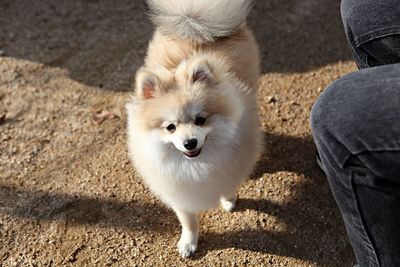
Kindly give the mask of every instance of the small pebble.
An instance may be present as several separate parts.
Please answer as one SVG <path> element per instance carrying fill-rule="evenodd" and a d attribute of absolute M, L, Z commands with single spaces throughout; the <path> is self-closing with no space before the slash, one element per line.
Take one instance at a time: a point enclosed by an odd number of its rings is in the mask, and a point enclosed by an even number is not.
<path fill-rule="evenodd" d="M 267 96 L 267 99 L 268 103 L 276 103 L 277 102 L 277 98 L 274 96 Z"/>
<path fill-rule="evenodd" d="M 0 125 L 6 121 L 6 114 L 4 113 L 5 114 L 0 114 Z"/>

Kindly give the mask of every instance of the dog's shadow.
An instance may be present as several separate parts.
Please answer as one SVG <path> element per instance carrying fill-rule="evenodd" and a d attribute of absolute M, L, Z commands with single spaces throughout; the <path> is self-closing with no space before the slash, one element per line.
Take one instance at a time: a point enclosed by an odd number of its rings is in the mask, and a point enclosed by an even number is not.
<path fill-rule="evenodd" d="M 302 177 L 303 182 L 292 184 L 290 198 L 283 204 L 278 204 L 262 198 L 252 199 L 239 197 L 235 212 L 242 213 L 248 210 L 254 211 L 258 214 L 275 217 L 279 224 L 284 225 L 284 231 L 278 231 L 264 227 L 251 228 L 219 233 L 206 231 L 200 235 L 199 251 L 194 258 L 200 258 L 206 255 L 209 250 L 218 250 L 228 248 L 233 248 L 286 256 L 318 263 L 324 266 L 331 266 L 337 264 L 338 260 L 348 262 L 349 267 L 353 260 L 352 251 L 350 247 L 340 214 L 336 206 L 324 175 L 314 162 L 315 150 L 311 137 L 303 138 L 270 134 L 265 134 L 265 151 L 251 179 L 257 179 L 267 173 L 272 174 L 282 171 L 293 172 Z M 266 187 L 268 187 L 268 181 L 265 181 Z"/>

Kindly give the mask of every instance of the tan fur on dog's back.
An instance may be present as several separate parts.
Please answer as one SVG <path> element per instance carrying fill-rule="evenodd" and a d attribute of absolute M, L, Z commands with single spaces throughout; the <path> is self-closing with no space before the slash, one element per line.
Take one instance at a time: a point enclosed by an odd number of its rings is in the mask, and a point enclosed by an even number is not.
<path fill-rule="evenodd" d="M 205 53 L 212 54 L 216 57 L 223 58 L 225 62 L 229 65 L 232 72 L 241 80 L 247 84 L 252 88 L 256 88 L 258 78 L 260 72 L 259 68 L 260 62 L 257 44 L 253 35 L 246 25 L 242 25 L 233 35 L 217 39 L 211 42 L 204 42 L 200 43 L 193 40 L 185 39 L 180 39 L 174 36 L 165 36 L 160 31 L 156 31 L 149 45 L 147 56 L 145 60 L 145 66 L 149 68 L 155 68 L 159 66 L 163 66 L 173 71 L 182 61 L 187 59 L 196 54 Z"/>

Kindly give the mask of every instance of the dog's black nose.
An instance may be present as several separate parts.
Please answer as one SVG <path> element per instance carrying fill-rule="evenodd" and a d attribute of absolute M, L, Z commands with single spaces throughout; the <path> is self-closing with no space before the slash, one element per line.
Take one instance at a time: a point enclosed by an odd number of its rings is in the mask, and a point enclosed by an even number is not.
<path fill-rule="evenodd" d="M 189 140 L 185 140 L 183 144 L 186 149 L 188 150 L 192 150 L 196 148 L 197 146 L 197 139 L 187 139 Z"/>

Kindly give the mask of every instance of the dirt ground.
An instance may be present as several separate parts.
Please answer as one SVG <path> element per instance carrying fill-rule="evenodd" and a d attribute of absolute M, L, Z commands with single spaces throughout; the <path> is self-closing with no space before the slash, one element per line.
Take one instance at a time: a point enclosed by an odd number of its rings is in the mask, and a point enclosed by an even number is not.
<path fill-rule="evenodd" d="M 263 56 L 262 73 L 259 84 L 260 115 L 266 142 L 265 153 L 253 175 L 240 187 L 236 212 L 227 213 L 219 209 L 203 212 L 200 217 L 201 233 L 198 251 L 193 258 L 182 260 L 175 249 L 180 230 L 176 216 L 152 196 L 144 186 L 127 158 L 124 104 L 132 90 L 133 75 L 142 62 L 152 30 L 151 23 L 145 18 L 142 0 L 74 0 L 70 1 L 54 0 L 0 0 L 0 266 L 313 266 L 352 266 L 353 256 L 341 218 L 324 177 L 314 162 L 315 150 L 310 133 L 309 120 L 310 109 L 320 92 L 333 80 L 355 70 L 342 28 L 338 0 L 257 0 L 248 22 L 255 32 Z M 109 118 L 99 125 L 92 122 L 92 114 L 103 111 L 115 113 L 118 118 Z"/>

